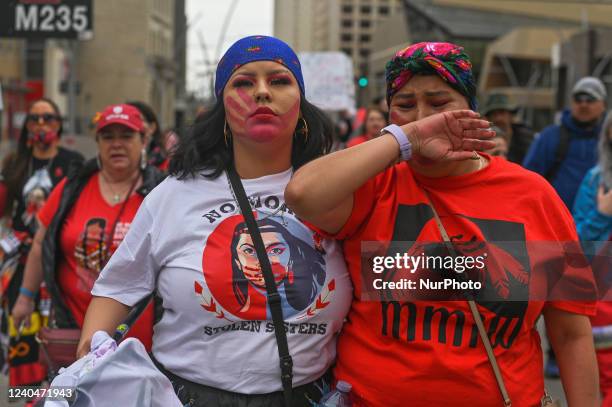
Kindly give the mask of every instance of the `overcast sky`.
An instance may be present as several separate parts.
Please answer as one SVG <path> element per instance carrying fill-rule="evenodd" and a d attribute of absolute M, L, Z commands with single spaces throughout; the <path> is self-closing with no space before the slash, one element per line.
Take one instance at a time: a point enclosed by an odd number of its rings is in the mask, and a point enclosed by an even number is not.
<path fill-rule="evenodd" d="M 207 90 L 209 81 L 205 76 L 207 71 L 203 49 L 205 47 L 208 60 L 216 66 L 216 61 L 229 47 L 233 42 L 245 36 L 257 34 L 268 35 L 273 34 L 273 0 L 187 0 L 186 5 L 186 10 L 188 26 L 188 57 L 187 86 L 189 91 L 195 91 L 200 97 Z M 226 30 L 225 38 L 220 46 L 220 55 L 215 55 L 221 41 L 221 28 L 231 6 L 234 1 L 238 2 Z"/>

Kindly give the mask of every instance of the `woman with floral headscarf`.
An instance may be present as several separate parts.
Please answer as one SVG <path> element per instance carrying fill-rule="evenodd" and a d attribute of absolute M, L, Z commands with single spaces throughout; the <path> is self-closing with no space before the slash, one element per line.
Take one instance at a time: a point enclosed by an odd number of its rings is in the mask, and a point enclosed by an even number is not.
<path fill-rule="evenodd" d="M 534 324 L 543 314 L 558 361 L 569 406 L 595 406 L 597 398 L 596 364 L 588 316 L 595 310 L 591 296 L 587 301 L 547 301 L 545 295 L 529 302 L 548 270 L 580 279 L 578 272 L 564 262 L 564 257 L 533 250 L 535 241 L 551 242 L 544 247 L 575 247 L 577 238 L 571 216 L 545 179 L 501 158 L 477 152 L 484 143 L 473 143 L 471 152 L 454 152 L 453 146 L 467 144 L 455 135 L 474 136 L 479 125 L 463 123 L 463 117 L 477 117 L 476 91 L 469 58 L 459 46 L 448 43 L 417 43 L 398 52 L 386 66 L 387 92 L 391 123 L 382 136 L 357 146 L 317 159 L 299 169 L 286 189 L 285 199 L 296 214 L 327 234 L 344 241 L 344 253 L 355 288 L 352 305 L 339 341 L 335 378 L 352 383 L 358 406 L 455 406 L 486 407 L 507 405 L 526 406 L 546 405 L 540 339 Z M 503 379 L 497 380 L 468 302 L 463 299 L 474 296 Z M 462 288 L 454 291 L 431 289 L 441 277 Z M 451 237 L 453 251 L 443 244 L 442 229 Z M 592 282 L 586 275 L 583 288 L 592 288 Z M 476 262 L 463 271 L 469 259 Z M 507 393 L 501 390 L 503 380 Z"/>

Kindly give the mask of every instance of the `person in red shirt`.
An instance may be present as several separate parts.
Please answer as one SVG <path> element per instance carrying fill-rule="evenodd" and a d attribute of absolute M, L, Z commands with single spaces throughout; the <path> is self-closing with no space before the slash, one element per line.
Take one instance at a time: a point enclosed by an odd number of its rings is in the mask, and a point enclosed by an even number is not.
<path fill-rule="evenodd" d="M 347 142 L 347 147 L 351 147 L 370 140 L 380 135 L 380 131 L 388 124 L 388 118 L 387 113 L 382 110 L 377 106 L 372 106 L 367 109 L 362 134 L 353 138 Z"/>
<path fill-rule="evenodd" d="M 31 314 L 33 307 L 32 299 L 44 277 L 52 296 L 55 324 L 62 328 L 76 328 L 82 326 L 85 313 L 91 299 L 90 292 L 99 273 L 123 239 L 145 195 L 163 179 L 162 174 L 146 162 L 143 152 L 145 146 L 144 127 L 140 112 L 135 107 L 128 105 L 110 105 L 102 112 L 97 122 L 96 139 L 99 151 L 97 157 L 69 174 L 53 191 L 38 215 L 40 226 L 34 238 L 33 246 L 27 261 L 24 278 L 12 316 L 17 326 Z M 153 315 L 153 308 L 150 304 L 129 333 L 141 340 L 148 350 L 151 346 Z"/>
<path fill-rule="evenodd" d="M 481 256 L 482 265 L 467 272 L 485 283 L 477 298 L 477 311 L 481 315 L 510 400 L 514 406 L 540 406 L 545 393 L 540 339 L 535 324 L 540 315 L 544 316 L 549 336 L 558 358 L 566 396 L 569 406 L 596 406 L 598 398 L 596 361 L 588 316 L 595 314 L 594 284 L 582 257 L 563 257 L 544 248 L 572 248 L 578 245 L 573 221 L 565 206 L 543 178 L 501 158 L 481 153 L 460 151 L 468 145 L 478 151 L 491 146 L 459 138 L 483 133 L 479 123 L 467 125 L 463 118 L 477 116 L 476 90 L 469 59 L 461 47 L 448 43 L 418 43 L 399 51 L 387 66 L 387 95 L 392 125 L 385 128 L 385 134 L 362 145 L 325 156 L 303 166 L 294 175 L 285 192 L 286 203 L 296 214 L 317 228 L 344 241 L 344 253 L 355 289 L 352 305 L 339 340 L 336 379 L 351 382 L 358 406 L 432 406 L 485 407 L 506 405 L 468 303 L 461 289 L 453 301 L 444 301 L 440 292 L 426 299 L 415 298 L 396 290 L 389 299 L 371 283 L 372 276 L 390 276 L 394 266 L 386 272 L 375 254 L 382 250 L 384 261 L 406 254 L 428 261 L 446 250 L 433 207 L 457 252 Z M 542 278 L 565 272 L 591 294 L 581 298 L 537 295 Z M 422 272 L 449 272 L 458 282 L 458 267 L 433 265 L 413 269 Z M 478 301 L 481 294 L 486 294 L 487 301 Z"/>

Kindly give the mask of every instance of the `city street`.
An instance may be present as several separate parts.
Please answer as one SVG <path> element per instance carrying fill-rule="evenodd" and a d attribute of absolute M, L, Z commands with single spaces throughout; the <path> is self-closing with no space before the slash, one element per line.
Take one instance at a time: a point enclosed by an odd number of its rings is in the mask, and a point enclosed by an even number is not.
<path fill-rule="evenodd" d="M 0 302 L 5 376 L 0 374 L 0 407 L 23 407 L 24 403 L 7 401 L 8 376 L 16 383 L 41 383 L 49 374 L 38 362 L 38 340 L 51 367 L 73 362 L 75 344 L 92 343 L 92 364 L 79 365 L 100 391 L 102 403 L 134 407 L 165 407 L 170 404 L 253 405 L 315 405 L 319 407 L 396 406 L 427 407 L 494 407 L 506 387 L 515 404 L 536 404 L 544 372 L 540 372 L 539 334 L 543 359 L 550 350 L 541 314 L 545 315 L 575 405 L 595 406 L 598 373 L 604 395 L 611 395 L 604 352 L 595 366 L 590 341 L 603 350 L 612 339 L 612 197 L 612 0 L 0 0 Z M 566 405 L 561 380 L 544 379 L 546 391 Z M 104 334 L 110 328 L 117 338 L 136 338 L 119 347 Z M 154 348 L 157 360 L 146 373 L 146 359 Z M 338 383 L 330 382 L 330 365 L 334 367 Z M 584 380 L 568 378 L 567 368 Z M 542 369 L 554 376 L 555 364 Z"/>

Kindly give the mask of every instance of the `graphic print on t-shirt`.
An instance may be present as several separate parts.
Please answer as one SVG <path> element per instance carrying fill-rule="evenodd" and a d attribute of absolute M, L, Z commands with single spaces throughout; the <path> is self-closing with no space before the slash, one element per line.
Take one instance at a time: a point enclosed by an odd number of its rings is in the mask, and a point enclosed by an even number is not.
<path fill-rule="evenodd" d="M 202 308 L 215 314 L 217 318 L 232 321 L 236 319 L 245 320 L 265 320 L 270 318 L 264 278 L 254 245 L 242 215 L 233 215 L 220 222 L 209 236 L 203 254 L 202 264 L 204 277 L 208 290 L 196 281 L 195 288 Z M 336 283 L 333 279 L 326 283 L 326 267 L 321 240 L 296 220 L 287 216 L 273 215 L 257 211 L 254 212 L 280 297 L 284 318 L 312 316 L 329 304 Z"/>
<path fill-rule="evenodd" d="M 25 184 L 22 192 L 25 209 L 22 215 L 23 224 L 28 228 L 31 233 L 35 233 L 36 227 L 35 216 L 45 203 L 48 196 L 53 187 L 52 181 L 49 175 L 47 167 L 43 167 L 33 173 L 33 175 L 29 178 Z"/>
<path fill-rule="evenodd" d="M 510 347 L 519 333 L 523 323 L 528 304 L 524 301 L 503 301 L 509 298 L 527 298 L 529 287 L 530 268 L 525 239 L 524 224 L 499 220 L 487 220 L 458 215 L 454 215 L 452 220 L 461 225 L 459 229 L 467 231 L 467 234 L 458 232 L 455 226 L 446 224 L 444 215 L 442 221 L 456 250 L 462 255 L 478 256 L 486 253 L 485 268 L 482 269 L 483 293 L 487 299 L 498 298 L 499 301 L 476 302 L 481 306 L 492 312 L 493 318 L 490 323 L 489 333 L 493 346 Z M 417 315 L 417 308 L 414 303 L 408 302 L 403 303 L 383 301 L 380 306 L 383 318 L 381 328 L 383 337 L 390 335 L 397 339 L 410 341 L 417 340 L 416 332 L 423 332 L 423 340 L 437 340 L 432 332 L 439 332 L 437 339 L 440 343 L 447 343 L 447 332 L 453 338 L 452 342 L 453 346 L 468 345 L 475 348 L 477 341 L 477 332 L 474 327 L 467 336 L 463 331 L 467 315 L 461 310 L 445 306 L 444 301 L 438 302 L 436 306 L 426 306 L 422 315 Z M 427 204 L 407 205 L 399 204 L 393 233 L 392 242 L 417 242 L 407 248 L 391 247 L 385 256 L 407 253 L 415 256 L 423 253 L 427 256 L 443 255 L 447 252 L 443 242 L 431 244 L 432 236 L 439 235 L 431 208 Z M 418 243 L 419 240 L 429 242 L 424 244 Z M 480 236 L 476 236 L 475 231 L 480 231 Z M 498 260 L 502 260 L 503 266 L 499 265 Z M 448 329 L 454 325 L 454 332 Z M 488 315 L 482 315 L 486 321 Z M 409 312 L 402 312 L 405 307 Z"/>
<path fill-rule="evenodd" d="M 76 242 L 74 255 L 76 260 L 76 273 L 79 280 L 77 285 L 78 289 L 87 292 L 91 291 L 92 287 L 100 272 L 106 264 L 108 260 L 123 239 L 129 228 L 130 222 L 118 222 L 115 229 L 110 249 L 108 248 L 109 240 L 108 234 L 111 233 L 107 228 L 107 220 L 103 218 L 91 218 L 86 223 Z"/>

